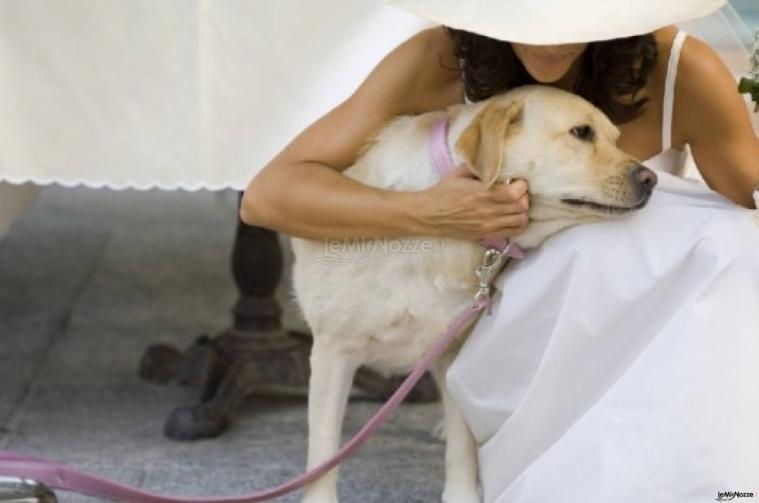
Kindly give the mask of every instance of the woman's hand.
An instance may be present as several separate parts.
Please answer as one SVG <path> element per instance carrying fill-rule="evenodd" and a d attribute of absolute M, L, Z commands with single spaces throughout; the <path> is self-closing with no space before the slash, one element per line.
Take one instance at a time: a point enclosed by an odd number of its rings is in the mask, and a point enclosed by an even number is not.
<path fill-rule="evenodd" d="M 435 185 L 419 193 L 420 195 L 417 216 L 426 228 L 435 228 L 435 235 L 456 239 L 475 240 L 487 237 L 497 237 L 510 238 L 521 234 L 528 224 L 529 196 L 527 183 L 523 180 L 517 180 L 509 184 L 498 182 L 489 188 L 480 180 L 476 178 L 466 166 L 461 165 L 451 175 Z"/>

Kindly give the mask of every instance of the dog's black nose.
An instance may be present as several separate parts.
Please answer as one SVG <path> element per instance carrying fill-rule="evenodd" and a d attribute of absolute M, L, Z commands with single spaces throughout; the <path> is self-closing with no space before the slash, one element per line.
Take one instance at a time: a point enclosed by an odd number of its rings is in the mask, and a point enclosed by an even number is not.
<path fill-rule="evenodd" d="M 658 178 L 655 172 L 641 165 L 639 165 L 633 170 L 632 175 L 639 186 L 644 190 L 649 193 L 651 192 L 658 182 Z"/>

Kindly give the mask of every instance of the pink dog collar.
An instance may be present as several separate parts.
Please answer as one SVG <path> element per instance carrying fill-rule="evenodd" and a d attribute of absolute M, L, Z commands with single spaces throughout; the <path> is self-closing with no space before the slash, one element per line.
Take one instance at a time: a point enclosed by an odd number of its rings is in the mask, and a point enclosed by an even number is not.
<path fill-rule="evenodd" d="M 432 130 L 428 143 L 430 155 L 434 166 L 441 180 L 450 175 L 455 168 L 455 163 L 448 147 L 447 140 L 449 125 L 449 120 L 447 114 L 436 123 Z M 506 253 L 506 256 L 518 259 L 524 259 L 525 253 L 517 245 L 504 238 L 492 237 L 487 237 L 478 241 L 486 248 L 493 248 Z"/>

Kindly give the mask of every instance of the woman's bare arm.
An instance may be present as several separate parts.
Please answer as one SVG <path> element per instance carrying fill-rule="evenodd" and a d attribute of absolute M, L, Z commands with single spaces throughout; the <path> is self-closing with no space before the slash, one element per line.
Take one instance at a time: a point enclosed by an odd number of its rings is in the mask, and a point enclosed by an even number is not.
<path fill-rule="evenodd" d="M 527 196 L 525 183 L 500 186 L 487 190 L 482 182 L 466 176 L 452 177 L 423 192 L 393 192 L 367 186 L 343 176 L 341 172 L 353 164 L 364 141 L 393 116 L 445 108 L 448 104 L 441 92 L 429 93 L 429 86 L 440 83 L 440 76 L 418 71 L 421 60 L 438 64 L 431 37 L 440 36 L 431 29 L 422 31 L 401 44 L 379 63 L 353 95 L 307 128 L 257 174 L 244 193 L 240 214 L 244 223 L 270 228 L 287 234 L 311 239 L 386 236 L 429 235 L 476 239 L 485 235 L 515 235 L 522 231 L 526 222 Z"/>
<path fill-rule="evenodd" d="M 681 116 L 688 142 L 691 146 L 696 164 L 709 186 L 738 204 L 750 208 L 755 208 L 751 190 L 759 183 L 759 141 L 751 123 L 749 113 L 732 75 L 718 56 L 709 46 L 698 40 L 689 37 L 684 45 L 675 96 L 681 96 L 675 113 Z"/>

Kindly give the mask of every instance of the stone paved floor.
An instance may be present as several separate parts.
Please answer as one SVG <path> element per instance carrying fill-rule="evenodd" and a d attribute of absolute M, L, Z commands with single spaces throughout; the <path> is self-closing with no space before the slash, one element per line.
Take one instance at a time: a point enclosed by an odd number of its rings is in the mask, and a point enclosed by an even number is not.
<path fill-rule="evenodd" d="M 185 346 L 200 332 L 212 333 L 226 326 L 235 294 L 228 266 L 236 213 L 235 193 L 130 191 L 51 188 L 46 189 L 35 206 L 17 222 L 7 237 L 0 242 L 0 447 L 49 457 L 106 476 L 156 491 L 195 495 L 233 495 L 274 485 L 300 472 L 305 463 L 306 421 L 305 399 L 251 397 L 233 428 L 219 439 L 185 443 L 166 440 L 161 433 L 164 418 L 174 406 L 193 402 L 195 396 L 187 389 L 149 385 L 136 379 L 136 365 L 146 345 L 158 340 Z M 439 416 L 439 404 L 404 405 L 388 425 L 341 470 L 341 501 L 399 503 L 439 501 L 443 475 L 443 445 L 429 435 Z M 364 423 L 379 405 L 354 399 L 347 413 L 344 441 Z M 303 328 L 292 306 L 286 304 L 288 277 L 277 294 L 285 303 L 287 328 Z M 94 499 L 59 493 L 61 502 L 90 502 Z M 279 501 L 298 501 L 297 494 Z"/>

